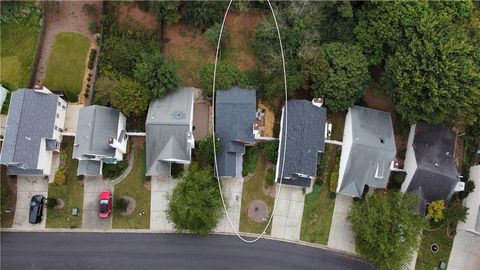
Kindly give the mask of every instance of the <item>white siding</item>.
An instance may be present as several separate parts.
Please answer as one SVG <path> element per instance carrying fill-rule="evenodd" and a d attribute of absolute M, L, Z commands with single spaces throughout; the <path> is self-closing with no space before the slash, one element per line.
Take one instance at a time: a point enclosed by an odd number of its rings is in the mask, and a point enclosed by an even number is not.
<path fill-rule="evenodd" d="M 44 138 L 42 138 L 41 141 L 40 145 L 38 158 L 37 163 L 37 169 L 41 169 L 45 175 L 50 175 L 51 171 L 52 161 L 52 151 L 47 151 L 46 148 L 46 142 Z"/>
<path fill-rule="evenodd" d="M 403 183 L 401 189 L 402 192 L 406 192 L 407 189 L 417 168 L 417 164 L 413 147 L 413 140 L 414 140 L 416 124 L 412 124 L 409 134 L 407 145 L 406 157 L 404 163 L 404 170 L 405 170 L 407 174 Z"/>
<path fill-rule="evenodd" d="M 337 188 L 337 192 L 338 192 L 341 186 L 345 172 L 350 153 L 353 141 L 352 126 L 351 111 L 350 108 L 346 116 L 344 131 L 343 138 L 343 143 L 340 162 L 339 171 L 339 176 Z"/>
<path fill-rule="evenodd" d="M 66 116 L 67 104 L 62 98 L 58 98 L 58 100 L 56 106 L 56 112 L 54 125 L 58 128 L 57 129 L 56 131 L 54 127 L 53 135 L 52 137 L 58 141 L 61 142 L 62 138 L 61 131 L 60 133 L 59 129 L 65 130 L 65 120 Z M 65 108 L 64 110 L 62 107 L 63 105 Z M 59 117 L 57 119 L 57 113 Z M 60 101 L 60 105 L 58 105 L 59 103 Z"/>
<path fill-rule="evenodd" d="M 283 126 L 284 110 L 285 106 L 283 109 L 282 107 L 282 113 L 280 122 L 281 126 L 280 126 L 279 145 L 279 149 L 277 157 L 277 161 L 275 173 L 275 183 L 280 176 L 281 163 L 280 165 L 281 155 L 281 151 L 280 151 L 282 143 Z"/>

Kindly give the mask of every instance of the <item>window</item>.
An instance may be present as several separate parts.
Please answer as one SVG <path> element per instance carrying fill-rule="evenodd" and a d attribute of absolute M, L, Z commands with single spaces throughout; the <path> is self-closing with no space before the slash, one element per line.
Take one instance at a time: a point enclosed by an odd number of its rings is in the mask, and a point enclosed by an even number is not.
<path fill-rule="evenodd" d="M 58 130 L 58 128 L 55 124 L 54 130 L 55 129 L 56 132 Z"/>
<path fill-rule="evenodd" d="M 59 132 L 63 132 L 63 129 L 62 128 L 58 128 Z"/>
<path fill-rule="evenodd" d="M 64 109 L 66 109 L 65 105 L 62 105 L 62 109 L 66 110 Z"/>
<path fill-rule="evenodd" d="M 57 112 L 56 117 L 57 118 L 59 118 L 59 114 Z"/>

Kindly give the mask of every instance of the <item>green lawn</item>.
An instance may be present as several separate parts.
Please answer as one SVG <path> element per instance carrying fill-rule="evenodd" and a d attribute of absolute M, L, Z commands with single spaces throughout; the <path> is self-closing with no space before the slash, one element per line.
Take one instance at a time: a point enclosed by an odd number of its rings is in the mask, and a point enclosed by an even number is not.
<path fill-rule="evenodd" d="M 145 153 L 144 146 L 133 146 L 134 155 L 134 165 L 129 175 L 119 184 L 115 185 L 114 200 L 122 196 L 128 196 L 134 198 L 136 202 L 136 206 L 134 212 L 128 216 L 122 216 L 121 214 L 114 211 L 112 228 L 121 229 L 150 229 L 150 201 L 151 195 L 150 191 L 145 188 L 143 184 L 143 181 L 145 177 Z M 140 215 L 141 211 L 145 211 L 146 215 Z"/>
<path fill-rule="evenodd" d="M 31 76 L 33 61 L 34 61 L 40 29 L 39 26 L 26 26 L 14 24 L 2 24 L 0 28 L 0 64 L 1 68 L 0 75 L 0 82 L 5 85 L 11 90 L 27 87 Z"/>
<path fill-rule="evenodd" d="M 324 184 L 322 186 L 315 184 L 312 192 L 306 195 L 302 222 L 300 240 L 326 245 L 327 244 L 331 225 L 335 200 L 329 197 L 328 185 Z"/>
<path fill-rule="evenodd" d="M 416 270 L 434 270 L 438 269 L 441 260 L 448 263 L 448 261 L 453 243 L 453 239 L 448 238 L 447 233 L 447 227 L 448 226 L 444 225 L 437 230 L 432 232 L 424 231 L 423 233 L 421 242 L 416 263 Z M 434 243 L 439 244 L 439 251 L 436 253 L 431 252 L 430 246 Z"/>
<path fill-rule="evenodd" d="M 262 233 L 268 221 L 264 222 L 258 223 L 248 218 L 248 206 L 251 201 L 259 199 L 264 201 L 268 206 L 270 215 L 272 210 L 273 210 L 274 198 L 266 195 L 263 191 L 263 187 L 266 185 L 265 180 L 265 176 L 267 167 L 267 163 L 264 150 L 262 150 L 258 156 L 256 169 L 253 174 L 250 178 L 246 178 L 243 186 L 242 199 L 242 203 L 240 221 L 240 232 L 258 233 Z M 267 230 L 267 234 L 270 234 L 271 228 L 271 223 Z"/>
<path fill-rule="evenodd" d="M 55 39 L 48 61 L 45 80 L 44 83 L 46 87 L 52 90 L 61 90 L 65 91 L 67 98 L 71 101 L 76 101 L 82 88 L 84 74 L 86 66 L 85 62 L 88 55 L 90 44 L 89 40 L 82 35 L 74 33 L 63 32 L 58 34 Z"/>
<path fill-rule="evenodd" d="M 49 184 L 48 197 L 62 198 L 65 204 L 62 209 L 47 209 L 47 215 L 46 226 L 50 228 L 81 228 L 82 222 L 82 217 L 83 199 L 84 191 L 83 182 L 78 180 L 76 175 L 78 162 L 76 159 L 72 159 L 73 145 L 74 139 L 70 137 L 64 137 L 62 145 L 62 149 L 66 152 L 66 159 L 61 161 L 61 166 L 66 167 L 66 183 L 62 186 L 58 186 L 53 183 Z M 72 208 L 79 208 L 79 215 L 75 216 L 70 215 Z"/>

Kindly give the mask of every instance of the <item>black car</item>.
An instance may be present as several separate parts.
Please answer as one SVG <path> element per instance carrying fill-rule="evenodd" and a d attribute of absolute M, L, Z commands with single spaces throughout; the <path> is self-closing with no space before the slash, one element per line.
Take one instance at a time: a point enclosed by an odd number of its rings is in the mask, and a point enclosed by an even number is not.
<path fill-rule="evenodd" d="M 29 223 L 34 224 L 40 223 L 42 221 L 43 209 L 45 199 L 44 196 L 40 195 L 36 195 L 32 197 L 30 205 L 29 218 Z"/>

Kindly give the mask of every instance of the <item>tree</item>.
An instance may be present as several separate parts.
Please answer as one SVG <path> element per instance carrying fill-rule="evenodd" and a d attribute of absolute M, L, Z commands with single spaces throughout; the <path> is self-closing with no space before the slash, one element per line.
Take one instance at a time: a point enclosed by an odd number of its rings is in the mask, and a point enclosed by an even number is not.
<path fill-rule="evenodd" d="M 169 204 L 167 211 L 167 218 L 174 223 L 177 231 L 188 230 L 194 234 L 205 235 L 215 228 L 222 214 L 222 204 L 218 188 L 217 180 L 213 176 L 211 170 L 199 170 L 191 166 L 189 172 L 183 175 L 182 180 L 175 188 L 172 194 L 168 196 Z"/>
<path fill-rule="evenodd" d="M 266 157 L 268 161 L 275 164 L 277 163 L 278 151 L 279 145 L 279 141 L 275 140 L 275 141 L 266 142 L 265 144 Z"/>
<path fill-rule="evenodd" d="M 98 27 L 96 22 L 95 21 L 91 21 L 89 24 L 89 27 L 88 28 L 91 34 L 94 34 L 98 32 Z"/>
<path fill-rule="evenodd" d="M 115 87 L 112 94 L 111 98 L 112 106 L 120 110 L 127 118 L 132 117 L 138 117 L 144 115 L 147 109 L 149 98 L 148 92 L 136 81 L 125 77 L 120 79 L 119 83 Z"/>
<path fill-rule="evenodd" d="M 234 86 L 241 86 L 241 87 L 246 85 L 246 77 L 235 65 L 221 61 L 217 62 L 216 83 L 216 90 L 223 90 L 228 89 Z M 200 73 L 200 82 L 204 96 L 212 97 L 213 78 L 214 72 L 214 63 L 210 63 L 202 66 Z"/>
<path fill-rule="evenodd" d="M 82 11 L 85 15 L 90 16 L 96 15 L 96 9 L 95 4 L 84 4 L 82 7 Z"/>
<path fill-rule="evenodd" d="M 112 77 L 114 76 L 111 75 L 100 75 L 95 81 L 94 89 L 95 89 L 94 101 L 93 103 L 97 105 L 107 106 L 111 106 L 111 98 L 113 90 L 116 86 L 118 84 L 118 80 Z"/>
<path fill-rule="evenodd" d="M 205 39 L 212 47 L 216 48 L 217 46 L 219 36 L 221 27 L 221 23 L 215 23 L 214 25 L 210 27 L 206 30 L 204 35 Z M 223 47 L 227 39 L 228 39 L 228 35 L 227 31 L 226 26 L 224 26 L 221 39 L 220 46 Z"/>
<path fill-rule="evenodd" d="M 178 87 L 180 80 L 176 73 L 176 66 L 172 63 L 165 60 L 159 50 L 156 50 L 152 53 L 143 53 L 135 66 L 134 73 L 134 78 L 144 86 L 150 93 L 150 98 L 155 98 L 160 97 L 170 92 L 175 91 Z"/>
<path fill-rule="evenodd" d="M 352 229 L 355 235 L 356 247 L 359 254 L 373 263 L 380 269 L 397 270 L 402 269 L 409 261 L 411 252 L 418 247 L 419 241 L 418 237 L 425 225 L 425 220 L 415 212 L 419 198 L 408 194 L 403 194 L 399 192 L 390 192 L 384 195 L 376 193 L 364 200 L 354 203 L 347 219 L 352 223 Z"/>
<path fill-rule="evenodd" d="M 223 1 L 219 2 L 213 1 L 185 1 L 181 3 L 182 5 L 182 9 L 184 13 L 183 19 L 188 25 L 195 26 L 199 27 L 203 29 L 207 28 L 222 20 L 223 10 L 227 7 L 228 2 Z"/>
<path fill-rule="evenodd" d="M 360 99 L 369 80 L 368 64 L 359 47 L 344 43 L 334 42 L 322 46 L 328 67 L 326 77 L 320 70 L 310 75 L 313 85 L 315 95 L 320 96 L 325 98 L 325 103 L 332 111 L 343 111 L 354 105 L 355 102 Z M 316 62 L 322 62 L 320 60 Z"/>
<path fill-rule="evenodd" d="M 116 199 L 114 205 L 116 213 L 117 212 L 122 213 L 126 212 L 129 204 L 129 201 L 122 197 Z"/>
<path fill-rule="evenodd" d="M 179 1 L 154 1 L 152 2 L 151 3 L 151 9 L 154 14 L 159 18 L 162 23 L 171 25 L 177 23 L 181 18 L 181 14 L 179 10 L 181 2 Z"/>
<path fill-rule="evenodd" d="M 50 198 L 47 198 L 47 203 L 46 201 L 45 205 L 47 208 L 48 209 L 53 209 L 59 205 L 60 205 L 60 201 L 56 198 L 52 197 L 48 197 Z"/>
<path fill-rule="evenodd" d="M 468 124 L 474 122 L 480 114 L 480 47 L 470 40 L 463 29 L 451 24 L 441 24 L 428 21 L 422 24 L 416 31 L 409 32 L 407 36 L 410 41 L 408 45 L 397 48 L 396 52 L 387 59 L 385 69 L 385 76 L 390 95 L 397 111 L 405 121 L 412 123 L 416 121 L 424 121 L 432 123 L 441 122 L 444 118 L 459 119 Z"/>
<path fill-rule="evenodd" d="M 458 203 L 456 203 L 451 206 L 445 210 L 444 215 L 445 221 L 450 224 L 455 224 L 460 221 L 465 222 L 468 212 L 468 208 Z"/>
<path fill-rule="evenodd" d="M 435 222 L 438 222 L 444 219 L 444 213 L 445 205 L 443 200 L 438 200 L 430 203 L 427 208 L 427 215 L 432 218 Z"/>
<path fill-rule="evenodd" d="M 213 137 L 213 136 L 210 135 L 201 140 L 197 140 L 195 141 L 196 145 L 194 150 L 194 154 L 196 159 L 200 164 L 202 168 L 211 167 L 213 167 L 214 163 Z M 215 145 L 215 147 L 217 154 L 221 152 L 222 146 L 219 142 L 220 140 L 221 139 L 216 136 L 217 141 Z"/>

